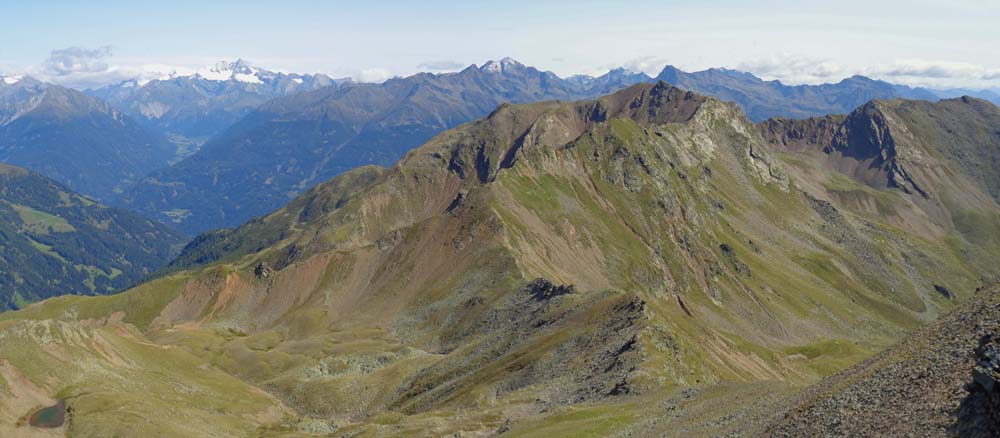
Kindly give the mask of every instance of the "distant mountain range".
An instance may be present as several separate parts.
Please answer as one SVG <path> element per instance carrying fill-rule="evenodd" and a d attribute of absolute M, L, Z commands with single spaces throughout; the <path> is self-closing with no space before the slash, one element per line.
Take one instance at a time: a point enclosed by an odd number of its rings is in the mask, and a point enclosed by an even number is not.
<path fill-rule="evenodd" d="M 832 114 L 844 114 L 873 99 L 887 100 L 896 98 L 930 100 L 960 97 L 966 95 L 986 100 L 1000 106 L 1000 93 L 993 90 L 913 88 L 857 75 L 832 84 L 810 85 L 787 85 L 775 80 L 767 81 L 747 72 L 720 68 L 715 68 L 694 72 L 686 72 L 668 64 L 655 78 L 640 72 L 632 72 L 622 69 L 616 69 L 601 77 L 573 76 L 566 79 L 586 89 L 597 84 L 605 84 L 604 93 L 636 83 L 663 80 L 675 86 L 739 104 L 753 121 L 759 122 L 773 117 L 802 118 Z"/>
<path fill-rule="evenodd" d="M 691 73 L 684 72 L 672 66 L 667 66 L 656 78 L 677 86 L 721 99 L 738 103 L 752 120 L 759 121 L 775 117 L 802 118 L 830 114 L 844 114 L 873 99 L 887 99 L 900 98 L 937 100 L 938 96 L 927 90 L 903 87 L 861 76 L 854 76 L 833 84 L 788 86 L 778 81 L 765 81 L 749 73 L 725 69 L 712 69 Z"/>
<path fill-rule="evenodd" d="M 167 165 L 174 152 L 174 147 L 157 132 L 146 128 L 107 103 L 78 91 L 24 77 L 0 79 L 0 161 L 29 168 L 67 185 L 75 191 L 106 201 L 123 187 L 139 180 L 150 171 Z"/>
<path fill-rule="evenodd" d="M 90 199 L 76 194 L 57 182 L 22 168 L 0 164 L 0 279 L 0 311 L 21 307 L 30 302 L 64 294 L 91 295 L 112 293 L 134 284 L 171 259 L 185 239 L 182 234 L 136 214 L 103 206 Z"/>
<path fill-rule="evenodd" d="M 351 168 L 367 164 L 388 165 L 435 134 L 488 113 L 504 102 L 523 103 L 544 100 L 573 100 L 603 95 L 640 82 L 664 81 L 686 89 L 738 103 L 754 122 L 777 116 L 798 118 L 835 113 L 846 113 L 873 99 L 906 98 L 936 100 L 938 95 L 928 90 L 907 88 L 862 77 L 851 77 L 836 84 L 788 86 L 776 81 L 764 81 L 748 73 L 719 69 L 687 73 L 668 65 L 657 78 L 619 68 L 599 77 L 575 76 L 565 79 L 507 58 L 447 74 L 423 73 L 382 83 L 343 83 L 271 100 L 222 133 L 212 138 L 197 154 L 150 175 L 128 190 L 117 203 L 156 218 L 174 223 L 189 233 L 236 225 L 278 207 L 306 189 Z"/>
<path fill-rule="evenodd" d="M 334 85 L 347 80 L 335 80 L 320 74 L 309 75 L 276 73 L 251 65 L 241 59 L 234 62 L 220 62 L 189 76 L 178 76 L 144 82 L 131 80 L 86 91 L 90 95 L 102 99 L 137 120 L 165 134 L 169 140 L 179 146 L 178 159 L 188 155 L 208 139 L 230 126 L 260 105 L 273 98 Z"/>
<path fill-rule="evenodd" d="M 350 169 L 367 164 L 389 165 L 416 146 L 445 130 L 487 114 L 504 102 L 524 103 L 545 100 L 572 100 L 586 93 L 584 89 L 598 92 L 616 88 L 621 84 L 608 78 L 597 78 L 580 85 L 507 58 L 447 74 L 422 74 L 389 80 L 381 84 L 349 83 L 272 100 L 205 144 L 196 154 L 170 167 L 153 173 L 125 193 L 120 204 L 161 220 L 172 222 L 191 234 L 223 226 L 233 226 L 281 206 L 306 189 Z"/>
<path fill-rule="evenodd" d="M 507 58 L 447 74 L 422 73 L 377 84 L 335 80 L 326 76 L 275 73 L 241 61 L 220 63 L 191 75 L 144 82 L 128 81 L 88 91 L 90 99 L 75 91 L 31 80 L 5 78 L 0 85 L 6 113 L 18 116 L 0 127 L 0 159 L 39 171 L 79 191 L 176 225 L 189 233 L 236 225 L 280 206 L 309 187 L 349 169 L 365 164 L 389 165 L 416 146 L 440 132 L 485 115 L 502 103 L 524 103 L 542 100 L 576 100 L 607 94 L 637 83 L 662 80 L 679 87 L 739 104 L 753 122 L 775 117 L 798 118 L 847 113 L 870 100 L 903 98 L 933 100 L 958 94 L 973 94 L 1000 102 L 1000 96 L 991 91 L 935 90 L 905 87 L 856 75 L 835 84 L 791 86 L 734 70 L 712 69 L 690 73 L 668 65 L 656 78 L 619 68 L 598 77 L 580 75 L 562 78 Z M 48 100 L 62 102 L 55 111 L 29 111 L 45 99 L 28 98 L 31 93 L 44 95 L 43 91 L 73 97 Z M 85 119 L 67 114 L 91 114 Z M 111 159 L 88 160 L 98 155 Z"/>

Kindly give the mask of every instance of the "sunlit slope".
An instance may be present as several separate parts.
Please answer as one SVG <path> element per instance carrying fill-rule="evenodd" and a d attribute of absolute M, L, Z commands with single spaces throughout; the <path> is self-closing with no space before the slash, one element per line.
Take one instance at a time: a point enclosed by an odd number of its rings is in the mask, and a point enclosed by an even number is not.
<path fill-rule="evenodd" d="M 552 427 L 577 433 L 644 427 L 645 403 L 614 416 L 598 408 L 661 399 L 685 388 L 773 383 L 779 392 L 808 383 L 859 361 L 971 294 L 980 281 L 979 255 L 999 253 L 993 242 L 969 240 L 954 228 L 917 214 L 906 227 L 829 194 L 821 184 L 773 154 L 760 130 L 737 107 L 660 84 L 635 86 L 595 101 L 501 106 L 485 119 L 448 131 L 413 151 L 391 169 L 360 168 L 310 190 L 284 208 L 237 229 L 201 236 L 173 263 L 174 272 L 129 292 L 108 298 L 51 300 L 4 317 L 15 320 L 75 320 L 119 313 L 123 322 L 157 346 L 184 352 L 279 398 L 297 416 L 270 430 L 275 433 L 436 435 Z M 909 206 L 913 195 L 897 188 L 863 186 L 889 206 Z M 980 207 L 984 214 L 995 214 L 995 203 Z M 847 186 L 864 185 L 844 176 Z"/>

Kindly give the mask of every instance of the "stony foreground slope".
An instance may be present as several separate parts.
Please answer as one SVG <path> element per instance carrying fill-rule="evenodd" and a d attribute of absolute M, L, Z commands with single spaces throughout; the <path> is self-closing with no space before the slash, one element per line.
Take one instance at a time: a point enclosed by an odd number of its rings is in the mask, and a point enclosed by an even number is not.
<path fill-rule="evenodd" d="M 1000 331 L 1000 289 L 994 287 L 980 291 L 972 300 L 928 327 L 906 337 L 904 341 L 853 367 L 828 379 L 796 396 L 797 407 L 765 432 L 770 436 L 939 436 L 988 437 L 1000 434 L 1000 389 L 997 385 L 997 348 L 995 338 Z"/>
<path fill-rule="evenodd" d="M 165 276 L 112 298 L 57 298 L 8 315 L 0 333 L 17 347 L 28 334 L 50 324 L 118 330 L 148 348 L 131 361 L 177 353 L 186 359 L 158 361 L 178 384 L 165 387 L 147 384 L 143 374 L 119 378 L 110 353 L 85 364 L 59 351 L 67 341 L 56 338 L 47 349 L 16 347 L 4 358 L 50 401 L 61 398 L 72 411 L 66 427 L 70 436 L 103 425 L 105 435 L 125 430 L 157 430 L 145 421 L 165 409 L 204 419 L 204 435 L 288 436 L 597 435 L 616 433 L 709 435 L 741 428 L 734 418 L 754 418 L 753 400 L 778 398 L 861 360 L 951 308 L 996 272 L 997 242 L 966 233 L 961 217 L 974 217 L 977 231 L 997 226 L 998 209 L 984 185 L 944 158 L 936 175 L 950 175 L 969 191 L 960 199 L 924 183 L 924 194 L 866 179 L 825 162 L 834 155 L 778 148 L 771 130 L 752 124 L 737 107 L 662 84 L 638 85 L 594 101 L 500 106 L 487 117 L 440 134 L 389 169 L 362 167 L 308 191 L 282 209 L 233 230 L 210 233 L 191 243 Z M 103 408 L 104 398 L 132 396 L 139 390 L 149 402 L 121 412 Z M 199 384 L 191 368 L 234 377 L 233 385 L 221 387 Z M 0 406 L 12 419 L 31 414 L 20 396 L 6 396 Z M 259 394 L 252 405 L 212 405 L 214 400 Z M 180 406 L 176 391 L 190 391 L 214 409 L 195 404 Z M 81 387 L 83 381 L 101 382 L 100 374 L 117 383 L 106 390 Z M 54 366 L 46 376 L 24 371 L 38 361 Z M 99 411 L 117 421 L 91 422 Z M 178 428 L 161 434 L 185 436 Z"/>

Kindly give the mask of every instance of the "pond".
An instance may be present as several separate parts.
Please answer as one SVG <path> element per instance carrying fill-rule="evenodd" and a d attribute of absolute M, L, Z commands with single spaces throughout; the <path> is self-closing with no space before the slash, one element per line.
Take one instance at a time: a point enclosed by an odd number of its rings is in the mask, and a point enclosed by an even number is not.
<path fill-rule="evenodd" d="M 60 427 L 64 424 L 66 415 L 66 405 L 64 400 L 60 400 L 55 405 L 39 409 L 30 416 L 29 423 L 31 426 L 43 428 L 53 428 Z"/>

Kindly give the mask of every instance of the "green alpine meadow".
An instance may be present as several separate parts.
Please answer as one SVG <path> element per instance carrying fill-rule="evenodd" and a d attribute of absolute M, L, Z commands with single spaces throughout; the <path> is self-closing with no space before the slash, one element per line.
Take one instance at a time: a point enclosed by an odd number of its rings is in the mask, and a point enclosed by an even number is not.
<path fill-rule="evenodd" d="M 106 0 L 87 5 L 13 5 L 0 16 L 0 41 L 26 41 L 0 48 L 0 437 L 339 437 L 1000 437 L 1000 73 L 996 7 L 976 2 L 773 4 L 635 2 L 464 4 L 262 2 L 142 5 Z M 234 51 L 262 60 L 212 61 Z"/>

